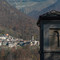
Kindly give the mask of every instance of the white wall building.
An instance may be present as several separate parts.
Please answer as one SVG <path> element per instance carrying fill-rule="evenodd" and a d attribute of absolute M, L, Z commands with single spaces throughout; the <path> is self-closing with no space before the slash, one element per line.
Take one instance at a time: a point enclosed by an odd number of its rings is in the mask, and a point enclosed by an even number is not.
<path fill-rule="evenodd" d="M 8 37 L 0 36 L 0 39 L 6 39 Z"/>
<path fill-rule="evenodd" d="M 0 41 L 0 47 L 2 45 L 2 41 Z"/>
<path fill-rule="evenodd" d="M 31 41 L 31 45 L 30 43 L 31 46 L 35 45 L 39 46 L 39 41 Z"/>

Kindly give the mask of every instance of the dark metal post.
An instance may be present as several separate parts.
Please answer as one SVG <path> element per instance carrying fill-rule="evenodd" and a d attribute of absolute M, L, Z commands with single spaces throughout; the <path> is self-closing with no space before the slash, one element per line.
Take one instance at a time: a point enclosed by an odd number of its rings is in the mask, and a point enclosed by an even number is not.
<path fill-rule="evenodd" d="M 43 51 L 44 46 L 43 41 L 44 43 L 43 36 L 43 23 L 41 21 L 40 28 L 40 60 L 44 60 L 44 49 Z"/>
<path fill-rule="evenodd" d="M 59 33 L 57 33 L 58 43 L 58 48 L 59 46 Z"/>

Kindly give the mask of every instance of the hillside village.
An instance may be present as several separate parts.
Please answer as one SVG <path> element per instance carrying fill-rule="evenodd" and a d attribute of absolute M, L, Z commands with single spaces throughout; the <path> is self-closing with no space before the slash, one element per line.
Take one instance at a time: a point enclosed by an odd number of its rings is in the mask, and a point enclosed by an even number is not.
<path fill-rule="evenodd" d="M 24 40 L 19 38 L 15 38 L 11 36 L 8 34 L 2 34 L 4 35 L 0 35 L 0 46 L 6 46 L 12 48 L 13 47 L 22 46 L 22 47 L 27 45 L 32 46 L 36 46 L 34 45 L 39 46 L 39 41 L 34 40 L 33 36 L 32 39 L 33 40 Z"/>

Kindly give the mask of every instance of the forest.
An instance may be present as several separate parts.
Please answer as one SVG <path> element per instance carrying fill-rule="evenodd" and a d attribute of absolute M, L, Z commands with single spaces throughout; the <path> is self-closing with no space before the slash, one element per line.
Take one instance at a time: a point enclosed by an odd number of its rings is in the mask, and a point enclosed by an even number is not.
<path fill-rule="evenodd" d="M 27 46 L 23 47 L 20 47 L 16 49 L 14 48 L 16 47 L 10 48 L 12 49 L 5 47 L 7 48 L 1 47 L 0 48 L 0 60 L 40 60 L 39 49 L 39 48 L 35 46 L 36 47 L 32 47 Z"/>

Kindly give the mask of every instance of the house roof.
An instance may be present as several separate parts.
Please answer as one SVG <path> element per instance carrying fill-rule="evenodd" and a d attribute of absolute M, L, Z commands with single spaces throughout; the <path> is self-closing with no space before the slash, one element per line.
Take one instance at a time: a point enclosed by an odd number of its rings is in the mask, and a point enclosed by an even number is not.
<path fill-rule="evenodd" d="M 59 11 L 51 10 L 51 11 L 39 16 L 39 18 L 37 24 L 39 26 L 41 20 L 45 21 L 43 20 L 50 20 L 48 21 L 52 20 L 50 21 L 55 20 L 60 20 L 60 12 Z"/>

